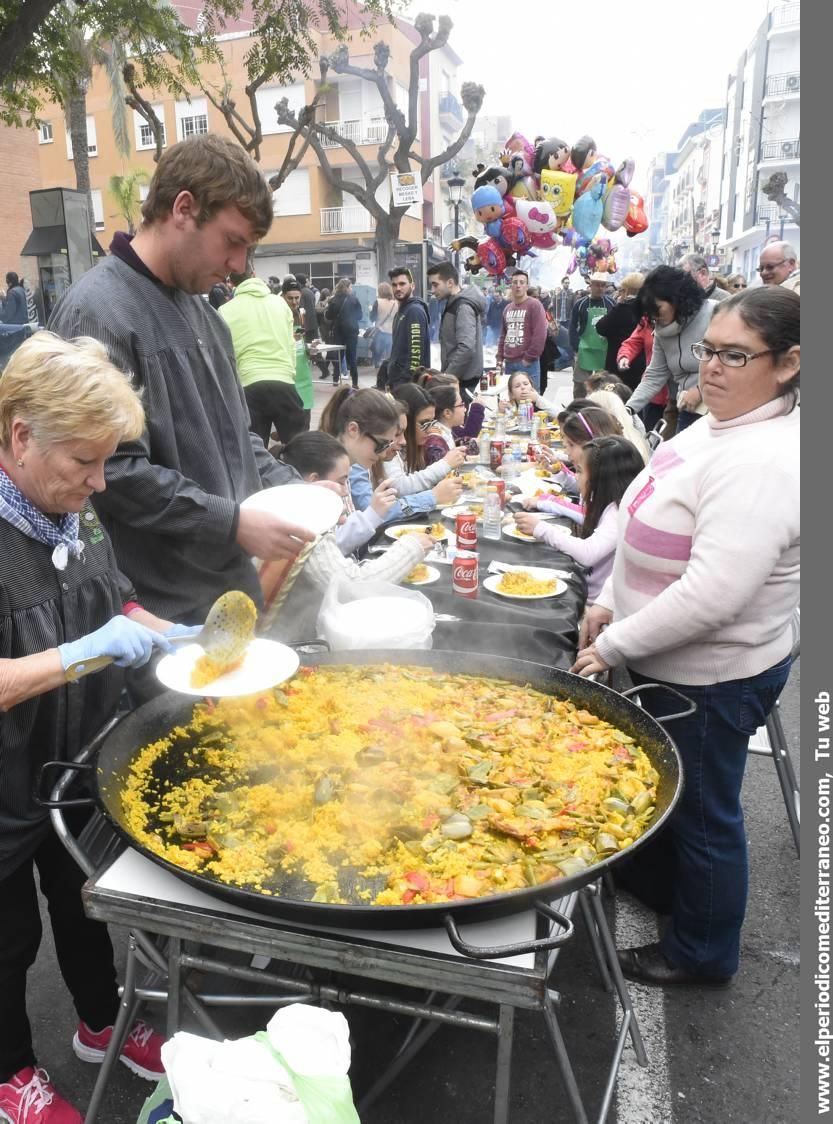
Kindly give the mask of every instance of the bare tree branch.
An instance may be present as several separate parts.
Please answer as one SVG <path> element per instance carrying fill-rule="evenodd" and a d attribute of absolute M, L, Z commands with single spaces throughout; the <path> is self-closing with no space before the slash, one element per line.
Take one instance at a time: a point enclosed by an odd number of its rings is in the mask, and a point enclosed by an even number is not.
<path fill-rule="evenodd" d="M 126 104 L 140 115 L 151 128 L 154 138 L 155 145 L 154 162 L 159 162 L 164 144 L 164 135 L 162 123 L 156 114 L 152 104 L 145 99 L 139 91 L 136 85 L 136 69 L 132 63 L 126 63 L 122 71 L 125 84 L 129 92 L 125 97 Z"/>
<path fill-rule="evenodd" d="M 422 183 L 427 182 L 434 170 L 454 157 L 464 146 L 471 135 L 476 118 L 482 106 L 485 91 L 482 86 L 471 83 L 464 83 L 461 92 L 461 98 L 467 111 L 467 118 L 463 128 L 457 139 L 448 146 L 445 151 L 436 156 L 428 157 L 415 157 L 422 168 Z"/>
<path fill-rule="evenodd" d="M 776 203 L 782 210 L 787 212 L 800 227 L 800 206 L 786 195 L 786 186 L 788 179 L 786 173 L 778 172 L 772 174 L 768 180 L 761 186 L 762 193 L 772 202 Z"/>

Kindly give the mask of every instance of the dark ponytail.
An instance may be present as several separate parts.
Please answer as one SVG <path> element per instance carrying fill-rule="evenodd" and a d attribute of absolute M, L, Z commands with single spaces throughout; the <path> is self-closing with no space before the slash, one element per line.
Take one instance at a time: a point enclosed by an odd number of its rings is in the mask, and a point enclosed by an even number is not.
<path fill-rule="evenodd" d="M 604 510 L 612 503 L 618 506 L 626 489 L 645 466 L 641 455 L 634 445 L 623 437 L 614 436 L 594 439 L 586 443 L 583 448 L 583 467 L 589 482 L 584 522 L 578 535 L 585 540 L 595 532 Z"/>

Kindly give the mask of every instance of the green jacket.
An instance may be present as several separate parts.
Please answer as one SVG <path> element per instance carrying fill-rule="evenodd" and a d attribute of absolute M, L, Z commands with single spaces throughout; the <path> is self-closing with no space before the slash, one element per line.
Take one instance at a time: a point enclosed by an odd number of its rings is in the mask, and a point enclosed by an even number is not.
<path fill-rule="evenodd" d="M 283 298 L 272 294 L 267 284 L 259 278 L 250 278 L 237 286 L 233 298 L 217 310 L 228 325 L 232 337 L 238 374 L 244 387 L 263 380 L 274 380 L 295 384 L 296 354 L 292 311 Z"/>

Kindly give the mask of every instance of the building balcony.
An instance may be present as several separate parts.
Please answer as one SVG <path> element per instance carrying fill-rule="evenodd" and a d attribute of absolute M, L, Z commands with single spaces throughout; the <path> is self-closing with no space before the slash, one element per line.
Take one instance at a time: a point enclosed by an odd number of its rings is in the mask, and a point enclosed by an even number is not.
<path fill-rule="evenodd" d="M 784 138 L 776 140 L 762 142 L 761 145 L 759 161 L 775 164 L 800 160 L 800 138 Z"/>
<path fill-rule="evenodd" d="M 373 231 L 375 227 L 373 218 L 365 208 L 360 206 L 343 206 L 339 207 L 320 208 L 320 231 L 322 235 L 354 233 L 368 233 Z"/>
<path fill-rule="evenodd" d="M 447 93 L 440 97 L 439 102 L 440 124 L 446 124 L 450 127 L 459 126 L 463 124 L 465 117 L 464 112 L 457 98 L 453 94 Z"/>
<path fill-rule="evenodd" d="M 386 138 L 388 127 L 385 118 L 374 117 L 367 120 L 345 120 L 327 121 L 322 124 L 333 129 L 344 139 L 357 145 L 370 144 L 380 144 Z M 321 143 L 323 148 L 337 148 L 342 146 L 339 140 L 321 137 Z"/>
<path fill-rule="evenodd" d="M 789 4 L 777 7 L 770 13 L 770 33 L 789 32 L 800 28 L 800 6 L 796 4 Z"/>
<path fill-rule="evenodd" d="M 773 97 L 782 98 L 800 95 L 800 72 L 791 72 L 767 76 L 765 87 L 765 97 Z"/>

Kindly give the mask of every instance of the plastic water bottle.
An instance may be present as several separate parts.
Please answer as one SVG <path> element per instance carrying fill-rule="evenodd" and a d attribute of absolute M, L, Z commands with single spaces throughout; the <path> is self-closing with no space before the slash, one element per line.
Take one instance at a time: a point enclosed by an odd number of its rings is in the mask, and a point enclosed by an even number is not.
<path fill-rule="evenodd" d="M 491 435 L 487 430 L 483 429 L 479 437 L 478 448 L 478 462 L 485 465 L 490 465 L 490 451 Z"/>
<path fill-rule="evenodd" d="M 530 442 L 535 443 L 537 442 L 540 430 L 541 421 L 537 414 L 533 414 L 531 421 L 530 432 Z"/>
<path fill-rule="evenodd" d="M 518 408 L 518 431 L 521 433 L 530 433 L 531 422 L 534 411 L 533 404 L 528 402 L 521 402 Z"/>
<path fill-rule="evenodd" d="M 487 487 L 483 516 L 483 538 L 493 540 L 501 539 L 502 521 L 502 514 L 499 494 L 497 488 Z"/>

